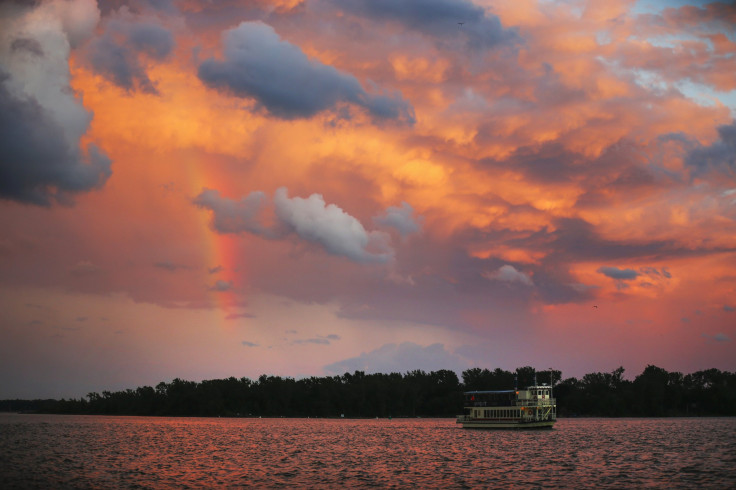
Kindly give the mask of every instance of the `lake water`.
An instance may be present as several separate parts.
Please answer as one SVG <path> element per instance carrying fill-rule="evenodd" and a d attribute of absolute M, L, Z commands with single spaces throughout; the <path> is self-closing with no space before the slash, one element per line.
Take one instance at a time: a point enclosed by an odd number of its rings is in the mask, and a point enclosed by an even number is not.
<path fill-rule="evenodd" d="M 662 419 L 561 419 L 552 431 L 489 431 L 461 429 L 452 419 L 402 419 L 384 420 L 155 418 L 0 414 L 0 488 L 193 488 L 282 487 L 505 488 L 736 488 L 736 418 Z"/>

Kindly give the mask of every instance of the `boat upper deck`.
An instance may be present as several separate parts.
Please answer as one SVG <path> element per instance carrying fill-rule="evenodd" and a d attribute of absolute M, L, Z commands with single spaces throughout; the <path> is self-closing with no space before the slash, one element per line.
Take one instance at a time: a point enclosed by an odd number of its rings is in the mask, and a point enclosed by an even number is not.
<path fill-rule="evenodd" d="M 487 407 L 544 406 L 555 405 L 556 401 L 552 396 L 552 388 L 548 385 L 534 385 L 522 390 L 478 390 L 465 392 L 465 407 Z"/>

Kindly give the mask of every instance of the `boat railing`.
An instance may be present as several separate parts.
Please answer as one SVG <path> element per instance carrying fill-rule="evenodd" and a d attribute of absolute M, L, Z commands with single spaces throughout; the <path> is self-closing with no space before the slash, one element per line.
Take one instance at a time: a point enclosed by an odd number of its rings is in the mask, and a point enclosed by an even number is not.
<path fill-rule="evenodd" d="M 511 407 L 515 406 L 515 402 L 511 401 L 500 403 L 484 401 L 473 401 L 469 402 L 466 402 L 465 406 L 484 407 Z"/>
<path fill-rule="evenodd" d="M 546 399 L 530 400 L 516 400 L 516 406 L 535 407 L 540 407 L 547 406 L 556 405 L 556 398 L 544 398 Z"/>

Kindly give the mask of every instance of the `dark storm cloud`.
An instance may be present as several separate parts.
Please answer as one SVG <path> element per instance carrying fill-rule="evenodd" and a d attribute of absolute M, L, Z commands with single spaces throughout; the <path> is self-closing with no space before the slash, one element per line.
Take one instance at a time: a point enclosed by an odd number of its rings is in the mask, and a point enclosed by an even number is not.
<path fill-rule="evenodd" d="M 685 160 L 686 164 L 692 167 L 697 175 L 712 170 L 717 170 L 733 176 L 736 171 L 736 122 L 729 125 L 725 125 L 718 127 L 719 139 L 709 146 L 703 146 L 693 149 L 687 156 Z"/>
<path fill-rule="evenodd" d="M 154 84 L 149 78 L 144 67 L 139 60 L 139 55 L 143 54 L 154 60 L 161 61 L 167 58 L 174 48 L 174 41 L 172 33 L 167 29 L 153 22 L 130 22 L 113 19 L 108 22 L 104 33 L 90 42 L 86 50 L 86 57 L 93 69 L 118 86 L 132 92 L 136 88 L 144 92 L 158 94 Z"/>
<path fill-rule="evenodd" d="M 466 38 L 468 46 L 476 48 L 487 48 L 517 42 L 519 38 L 514 29 L 504 29 L 500 21 L 496 16 L 486 13 L 483 8 L 464 0 L 405 0 L 401 1 L 391 0 L 331 0 L 337 7 L 345 11 L 382 22 L 389 21 L 397 22 L 407 28 L 435 38 L 462 36 Z"/>
<path fill-rule="evenodd" d="M 111 160 L 95 146 L 90 145 L 85 156 L 77 146 L 70 144 L 63 130 L 48 112 L 31 96 L 16 96 L 5 86 L 10 76 L 0 71 L 0 198 L 40 205 L 50 205 L 53 199 L 63 199 L 65 193 L 75 193 L 101 187 L 111 175 Z"/>
<path fill-rule="evenodd" d="M 380 119 L 391 119 L 413 124 L 414 120 L 413 108 L 397 94 L 371 94 L 365 91 L 357 79 L 330 66 L 308 58 L 299 47 L 280 39 L 272 27 L 260 22 L 244 22 L 224 34 L 224 59 L 220 61 L 212 58 L 204 61 L 199 68 L 199 78 L 210 87 L 227 91 L 237 96 L 253 98 L 273 115 L 284 119 L 307 118 L 326 110 L 335 109 L 340 103 L 348 103 L 364 108 L 373 116 Z"/>

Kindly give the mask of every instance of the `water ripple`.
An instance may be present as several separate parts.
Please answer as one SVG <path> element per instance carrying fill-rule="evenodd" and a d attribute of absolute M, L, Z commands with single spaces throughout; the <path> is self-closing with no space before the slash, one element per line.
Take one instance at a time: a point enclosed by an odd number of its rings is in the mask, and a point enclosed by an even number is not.
<path fill-rule="evenodd" d="M 736 488 L 736 418 L 681 419 L 562 419 L 553 431 L 524 431 L 520 432 L 464 430 L 448 419 L 341 420 L 297 419 L 224 419 L 55 416 L 0 414 L 0 488 L 205 488 L 286 487 L 315 488 L 370 487 L 393 488 L 558 488 L 562 487 L 633 488 Z"/>

